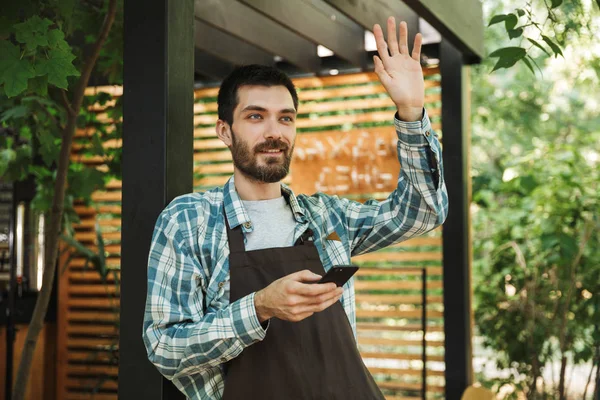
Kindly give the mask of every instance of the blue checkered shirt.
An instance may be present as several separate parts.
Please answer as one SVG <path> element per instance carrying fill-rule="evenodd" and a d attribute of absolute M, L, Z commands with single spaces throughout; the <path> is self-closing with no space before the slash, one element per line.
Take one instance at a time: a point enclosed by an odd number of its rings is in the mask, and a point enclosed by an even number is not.
<path fill-rule="evenodd" d="M 236 357 L 247 347 L 264 339 L 268 330 L 259 323 L 254 305 L 254 292 L 230 304 L 226 288 L 229 280 L 229 250 L 223 208 L 233 229 L 242 224 L 243 233 L 252 232 L 252 226 L 231 178 L 224 186 L 202 193 L 192 193 L 175 198 L 159 216 L 156 223 L 149 256 L 147 296 L 143 327 L 143 338 L 150 361 L 190 399 L 221 399 L 224 388 L 223 363 Z M 448 199 L 443 177 L 442 154 L 437 135 L 432 131 L 428 115 L 424 112 L 422 121 L 411 122 L 394 121 L 399 140 L 397 147 L 401 168 L 396 189 L 383 202 L 372 200 L 362 203 L 321 193 L 295 196 L 288 186 L 282 184 L 282 191 L 288 201 L 296 221 L 294 242 L 309 228 L 314 232 L 314 240 L 325 270 L 329 270 L 334 265 L 349 265 L 352 256 L 374 251 L 432 230 L 446 220 Z M 345 286 L 341 301 L 356 336 L 354 284 L 352 278 Z M 341 240 L 326 240 L 335 231 Z"/>

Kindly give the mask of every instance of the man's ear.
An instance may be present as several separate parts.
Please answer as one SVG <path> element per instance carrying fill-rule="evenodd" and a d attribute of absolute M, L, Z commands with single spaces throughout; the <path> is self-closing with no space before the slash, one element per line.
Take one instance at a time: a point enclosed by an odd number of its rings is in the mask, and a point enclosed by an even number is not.
<path fill-rule="evenodd" d="M 218 137 L 222 140 L 227 147 L 230 147 L 232 143 L 231 133 L 231 129 L 228 123 L 220 119 L 219 119 L 216 124 L 216 133 Z"/>

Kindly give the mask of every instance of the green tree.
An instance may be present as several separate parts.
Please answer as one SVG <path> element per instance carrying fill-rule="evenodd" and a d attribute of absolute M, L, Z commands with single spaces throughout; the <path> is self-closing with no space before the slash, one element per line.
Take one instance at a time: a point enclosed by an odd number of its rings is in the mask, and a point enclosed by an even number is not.
<path fill-rule="evenodd" d="M 542 392 L 564 400 L 568 395 L 567 372 L 577 365 L 593 363 L 587 381 L 592 380 L 593 365 L 599 363 L 600 335 L 597 324 L 600 319 L 600 255 L 596 250 L 600 244 L 600 183 L 600 116 L 596 91 L 600 80 L 600 56 L 592 35 L 600 26 L 600 18 L 595 4 L 576 1 L 563 4 L 553 1 L 545 4 L 558 7 L 552 12 L 559 16 L 542 27 L 540 34 L 554 37 L 563 57 L 549 58 L 544 50 L 532 44 L 526 54 L 540 67 L 541 75 L 532 80 L 529 65 L 519 63 L 508 70 L 489 73 L 499 62 L 489 57 L 473 70 L 473 149 L 472 153 L 474 252 L 475 322 L 486 346 L 492 349 L 497 367 L 511 374 L 506 380 L 496 379 L 495 386 L 512 386 L 511 399 L 524 394 L 530 399 L 545 398 Z M 486 47 L 492 49 L 509 47 L 512 41 L 524 39 L 506 37 L 506 32 L 493 26 L 485 31 Z M 505 14 L 522 6 L 522 2 L 508 1 L 501 3 L 486 1 L 483 8 L 487 15 Z M 554 363 L 560 365 L 556 379 L 548 379 L 548 371 Z"/>
<path fill-rule="evenodd" d="M 121 110 L 118 102 L 109 108 L 108 115 L 101 118 L 87 109 L 94 104 L 106 104 L 112 97 L 104 92 L 86 98 L 85 91 L 91 77 L 105 75 L 106 83 L 121 83 L 122 37 L 122 8 L 118 0 L 96 1 L 53 0 L 45 1 L 30 0 L 22 2 L 12 2 L 2 6 L 3 15 L 0 19 L 0 120 L 3 134 L 0 138 L 0 178 L 12 181 L 24 180 L 33 175 L 37 190 L 32 206 L 39 211 L 50 215 L 45 234 L 45 263 L 41 290 L 33 313 L 13 390 L 13 399 L 22 400 L 26 390 L 33 354 L 47 309 L 55 274 L 60 235 L 76 218 L 73 208 L 73 200 L 90 201 L 92 192 L 102 187 L 111 176 L 120 171 L 119 151 L 108 152 L 102 145 L 104 139 L 120 136 L 120 125 L 115 129 L 107 129 L 108 121 L 121 119 Z M 82 153 L 100 156 L 110 168 L 102 170 L 88 167 L 82 162 L 71 162 L 70 157 L 76 129 L 91 126 L 94 132 Z"/>

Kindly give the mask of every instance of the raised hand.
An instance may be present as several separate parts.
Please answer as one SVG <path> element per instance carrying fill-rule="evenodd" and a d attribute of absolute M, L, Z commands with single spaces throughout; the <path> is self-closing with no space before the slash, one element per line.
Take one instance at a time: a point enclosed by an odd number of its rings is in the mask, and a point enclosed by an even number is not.
<path fill-rule="evenodd" d="M 389 95 L 397 107 L 400 119 L 406 121 L 416 121 L 421 119 L 424 102 L 424 82 L 420 59 L 422 37 L 419 32 L 415 37 L 412 55 L 409 54 L 408 43 L 408 32 L 406 22 L 401 21 L 399 31 L 399 41 L 396 34 L 396 23 L 394 17 L 389 17 L 387 22 L 388 40 L 386 44 L 382 30 L 379 24 L 375 24 L 373 29 L 379 55 L 374 57 L 375 72 Z M 388 46 L 390 54 L 388 54 Z"/>

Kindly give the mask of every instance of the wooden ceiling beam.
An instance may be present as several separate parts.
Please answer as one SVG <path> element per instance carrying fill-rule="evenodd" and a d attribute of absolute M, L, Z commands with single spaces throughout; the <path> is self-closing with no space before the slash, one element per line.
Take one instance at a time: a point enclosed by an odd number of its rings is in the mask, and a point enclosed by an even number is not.
<path fill-rule="evenodd" d="M 226 61 L 234 65 L 261 64 L 275 66 L 274 56 L 246 42 L 224 32 L 202 21 L 195 19 L 195 47 L 200 50 L 213 56 Z"/>
<path fill-rule="evenodd" d="M 358 67 L 364 67 L 366 62 L 366 55 L 364 49 L 364 28 L 353 21 L 336 9 L 324 2 L 309 0 L 280 1 L 266 0 L 238 0 L 274 21 L 283 25 L 312 42 L 326 47 L 345 60 Z"/>
<path fill-rule="evenodd" d="M 317 46 L 313 43 L 295 33 L 255 10 L 235 0 L 195 0 L 195 18 L 253 45 L 271 54 L 279 56 L 302 69 L 308 72 L 316 73 L 320 66 L 320 60 L 317 54 Z"/>

